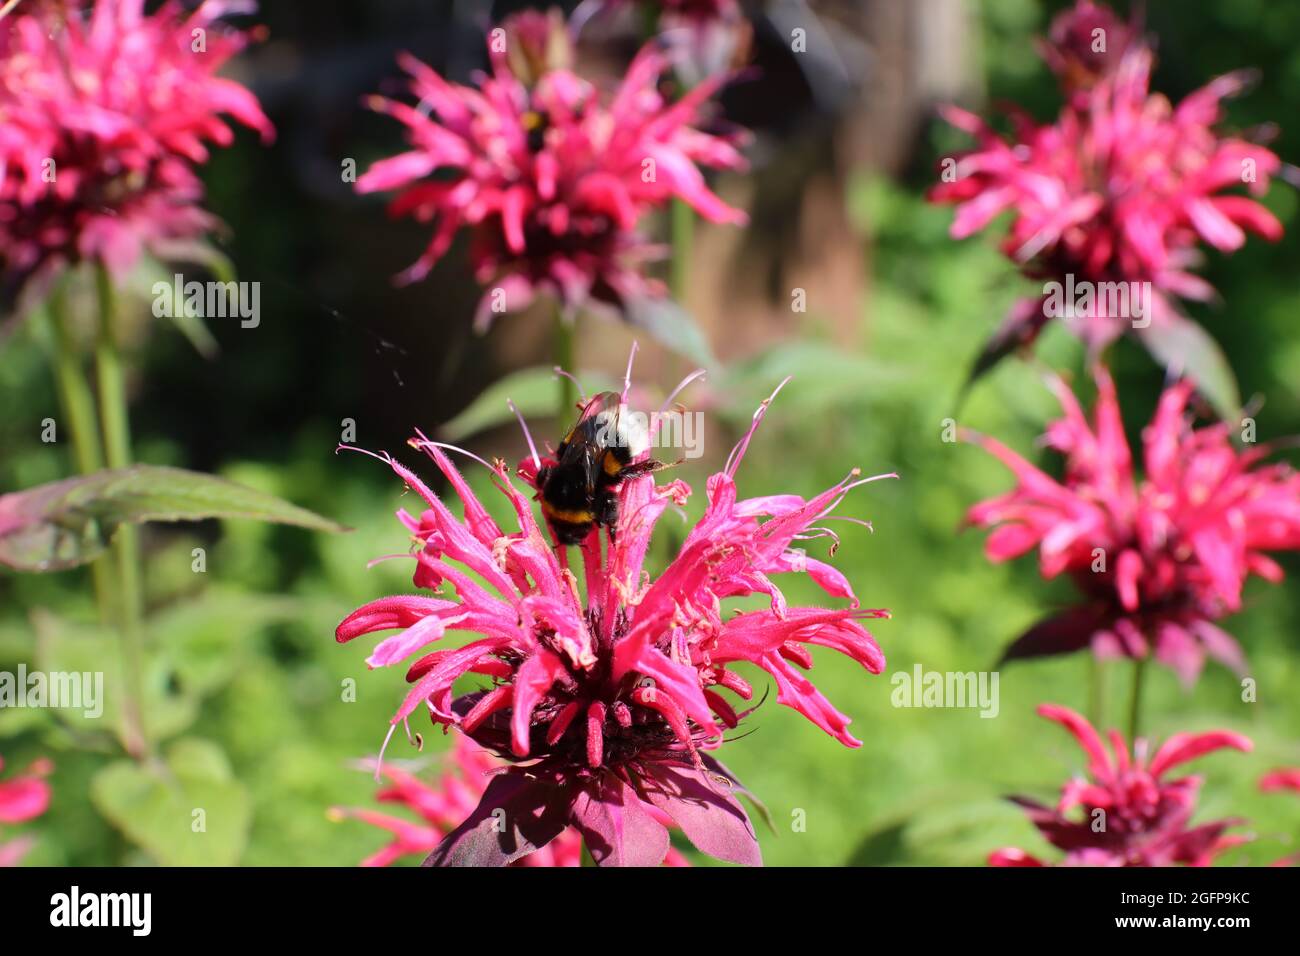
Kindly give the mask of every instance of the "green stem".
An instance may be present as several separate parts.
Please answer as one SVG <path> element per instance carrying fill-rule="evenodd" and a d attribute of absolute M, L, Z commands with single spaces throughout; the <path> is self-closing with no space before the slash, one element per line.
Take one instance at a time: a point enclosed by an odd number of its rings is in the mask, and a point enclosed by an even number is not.
<path fill-rule="evenodd" d="M 556 307 L 555 317 L 554 340 L 553 344 L 554 364 L 571 375 L 576 375 L 575 358 L 576 319 L 572 321 L 567 320 L 561 307 Z M 566 427 L 573 414 L 578 397 L 576 387 L 572 379 L 563 375 L 558 375 L 559 385 L 559 399 L 558 417 L 562 427 Z"/>
<path fill-rule="evenodd" d="M 597 865 L 584 838 L 581 845 L 580 867 L 596 867 Z"/>
<path fill-rule="evenodd" d="M 1145 670 L 1147 658 L 1135 658 L 1134 663 L 1132 693 L 1130 703 L 1129 728 L 1130 746 L 1132 746 L 1140 731 L 1141 704 Z"/>
<path fill-rule="evenodd" d="M 63 282 L 59 280 L 52 291 L 46 307 L 46 311 L 53 338 L 54 347 L 52 359 L 59 399 L 71 438 L 73 463 L 78 473 L 88 475 L 103 467 L 93 397 L 90 384 L 68 325 L 66 294 Z M 115 617 L 111 571 L 108 558 L 100 558 L 90 565 L 93 588 L 101 622 L 108 626 Z"/>
<path fill-rule="evenodd" d="M 148 754 L 149 746 L 142 710 L 143 690 L 143 668 L 142 601 L 137 533 L 134 525 L 122 524 L 113 537 L 113 550 L 120 589 L 119 626 L 126 697 L 123 708 L 125 745 L 129 753 L 139 760 Z M 130 434 L 124 370 L 116 334 L 116 296 L 107 270 L 100 264 L 95 272 L 99 307 L 99 333 L 95 355 L 101 422 L 108 466 L 113 469 L 126 468 L 131 464 Z"/>
<path fill-rule="evenodd" d="M 59 395 L 72 437 L 74 465 L 80 474 L 89 474 L 103 467 L 93 401 L 89 382 L 78 356 L 67 322 L 65 292 L 60 283 L 50 295 L 47 311 L 55 345 L 54 366 Z"/>

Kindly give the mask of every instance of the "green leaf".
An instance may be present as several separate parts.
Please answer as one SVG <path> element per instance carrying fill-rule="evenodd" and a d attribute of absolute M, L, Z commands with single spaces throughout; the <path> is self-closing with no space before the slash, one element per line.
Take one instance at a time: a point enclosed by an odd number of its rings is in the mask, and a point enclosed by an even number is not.
<path fill-rule="evenodd" d="M 487 388 L 465 409 L 439 429 L 439 434 L 447 440 L 454 442 L 513 420 L 514 416 L 507 404 L 507 399 L 512 400 L 526 419 L 554 417 L 559 387 L 556 374 L 552 367 L 532 367 L 508 374 Z M 591 374 L 580 376 L 588 393 L 598 392 L 614 386 L 610 379 Z"/>
<path fill-rule="evenodd" d="M 714 369 L 719 365 L 704 334 L 686 310 L 676 303 L 668 299 L 644 298 L 627 303 L 625 313 L 628 323 L 635 327 L 644 329 L 660 344 L 706 369 Z"/>
<path fill-rule="evenodd" d="M 182 739 L 170 747 L 164 764 L 141 765 L 128 760 L 119 760 L 98 771 L 91 782 L 91 799 L 99 812 L 162 864 L 176 866 L 232 866 L 237 864 L 247 843 L 252 811 L 251 795 L 232 776 L 227 756 L 213 743 L 195 739 Z"/>
<path fill-rule="evenodd" d="M 1237 421 L 1241 412 L 1241 399 L 1235 376 L 1229 362 L 1219 346 L 1200 324 L 1179 316 L 1173 316 L 1159 323 L 1154 322 L 1138 332 L 1155 358 L 1172 372 L 1190 378 L 1224 421 Z"/>
<path fill-rule="evenodd" d="M 78 566 L 94 559 L 105 549 L 118 525 L 151 521 L 188 521 L 215 518 L 243 518 L 292 525 L 320 531 L 344 531 L 342 526 L 274 496 L 209 475 L 169 467 L 138 465 L 124 469 L 103 471 L 0 496 L 0 564 L 22 571 L 52 571 Z"/>

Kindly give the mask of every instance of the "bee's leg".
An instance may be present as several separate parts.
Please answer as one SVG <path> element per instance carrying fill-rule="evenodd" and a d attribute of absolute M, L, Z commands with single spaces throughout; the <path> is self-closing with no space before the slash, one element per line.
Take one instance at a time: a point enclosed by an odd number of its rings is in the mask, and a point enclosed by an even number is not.
<path fill-rule="evenodd" d="M 606 528 L 610 541 L 614 540 L 619 514 L 618 500 L 617 493 L 611 489 L 602 492 L 596 503 L 597 522 Z"/>
<path fill-rule="evenodd" d="M 650 474 L 682 464 L 686 460 L 683 458 L 673 462 L 664 462 L 652 459 L 627 465 L 620 471 L 619 481 Z"/>

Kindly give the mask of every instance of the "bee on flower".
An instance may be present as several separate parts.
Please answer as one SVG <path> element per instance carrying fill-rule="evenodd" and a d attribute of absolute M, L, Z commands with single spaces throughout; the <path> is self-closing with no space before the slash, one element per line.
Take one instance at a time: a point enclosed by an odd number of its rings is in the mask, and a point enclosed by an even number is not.
<path fill-rule="evenodd" d="M 767 400 L 721 470 L 708 479 L 706 510 L 662 572 L 655 577 L 644 564 L 658 520 L 670 506 L 685 504 L 691 489 L 680 480 L 658 485 L 652 473 L 633 476 L 618 486 L 616 528 L 592 524 L 580 543 L 582 585 L 568 566 L 566 547 L 534 517 L 533 504 L 502 461 L 489 466 L 494 487 L 507 500 L 515 528 L 500 527 L 438 444 L 419 437 L 411 443 L 431 458 L 464 506 L 460 518 L 411 471 L 395 460 L 385 460 L 426 505 L 422 514 L 398 513 L 416 544 L 414 584 L 435 594 L 385 597 L 355 610 L 336 629 L 340 643 L 378 631 L 397 630 L 379 642 L 366 661 L 374 668 L 414 659 L 406 674 L 413 687 L 393 719 L 395 727 L 421 711 L 507 762 L 507 769 L 491 778 L 476 808 L 440 842 L 429 858 L 433 865 L 506 865 L 547 846 L 569 828 L 577 829 L 597 865 L 658 865 L 669 851 L 668 821 L 704 853 L 735 863 L 761 863 L 756 834 L 740 801 L 744 788 L 714 754 L 748 714 L 754 688 L 734 666 L 744 661 L 770 674 L 779 700 L 849 748 L 861 744 L 848 731 L 849 722 L 807 678 L 814 646 L 838 651 L 878 675 L 886 659 L 862 621 L 889 616 L 885 610 L 863 608 L 846 578 L 829 564 L 804 554 L 798 543 L 817 536 L 837 540 L 826 521 L 849 492 L 873 479 L 851 475 L 810 499 L 788 494 L 742 499 L 737 492 L 737 472 L 771 399 Z M 775 576 L 804 573 L 841 607 L 790 606 Z M 529 485 L 554 462 L 534 452 L 518 471 Z M 737 613 L 726 612 L 724 602 L 747 595 L 766 595 L 766 606 Z M 451 631 L 472 632 L 476 638 L 454 649 L 426 650 Z M 479 678 L 482 688 L 457 696 L 452 686 L 465 675 Z"/>

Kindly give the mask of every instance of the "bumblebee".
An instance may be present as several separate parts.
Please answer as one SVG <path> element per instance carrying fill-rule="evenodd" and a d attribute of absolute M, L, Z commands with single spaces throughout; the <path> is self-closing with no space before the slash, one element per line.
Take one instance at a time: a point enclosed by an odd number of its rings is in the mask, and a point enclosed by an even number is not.
<path fill-rule="evenodd" d="M 554 453 L 555 464 L 541 467 L 537 475 L 537 488 L 542 510 L 559 544 L 574 545 L 584 541 L 594 526 L 603 526 L 613 540 L 618 519 L 618 490 L 624 481 L 669 466 L 652 459 L 642 459 L 649 447 L 649 435 L 639 416 L 625 414 L 621 406 L 621 394 L 612 391 L 598 394 L 586 403 L 577 422 L 572 426 Z"/>

